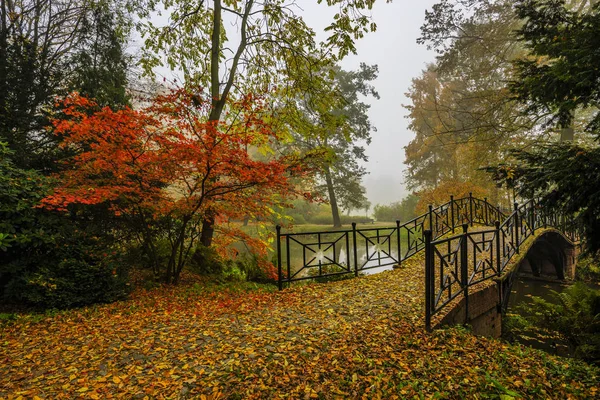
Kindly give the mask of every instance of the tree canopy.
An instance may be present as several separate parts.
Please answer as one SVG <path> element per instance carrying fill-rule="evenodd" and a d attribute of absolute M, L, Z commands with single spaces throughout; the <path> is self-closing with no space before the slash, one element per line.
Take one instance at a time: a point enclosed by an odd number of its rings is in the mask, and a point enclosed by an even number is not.
<path fill-rule="evenodd" d="M 540 197 L 544 205 L 550 209 L 559 209 L 577 217 L 585 235 L 588 250 L 594 252 L 600 250 L 600 205 L 597 194 L 600 183 L 597 160 L 600 155 L 600 149 L 597 142 L 600 136 L 599 116 L 597 112 L 600 76 L 598 72 L 598 34 L 600 30 L 600 6 L 598 2 L 585 12 L 571 11 L 564 1 L 539 0 L 519 2 L 517 9 L 526 22 L 517 34 L 531 52 L 531 56 L 515 63 L 515 77 L 510 86 L 516 99 L 527 106 L 526 111 L 534 114 L 543 113 L 550 116 L 546 125 L 558 125 L 562 127 L 572 122 L 574 111 L 593 107 L 594 111 L 585 129 L 597 139 L 594 143 L 551 142 L 541 143 L 529 149 L 516 149 L 511 153 L 515 160 L 510 176 L 504 173 L 508 167 L 501 165 L 493 171 L 497 181 L 513 185 L 519 194 L 530 198 Z"/>

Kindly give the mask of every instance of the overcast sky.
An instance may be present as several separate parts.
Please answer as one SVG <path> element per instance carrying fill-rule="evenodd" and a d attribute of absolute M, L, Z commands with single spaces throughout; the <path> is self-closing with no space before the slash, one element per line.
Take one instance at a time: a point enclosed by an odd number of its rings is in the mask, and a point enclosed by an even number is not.
<path fill-rule="evenodd" d="M 367 101 L 372 105 L 369 114 L 372 123 L 378 130 L 372 134 L 373 140 L 367 150 L 369 161 L 366 166 L 370 174 L 363 178 L 371 204 L 385 204 L 401 200 L 408 193 L 403 183 L 404 179 L 404 146 L 415 136 L 407 129 L 408 121 L 405 117 L 407 112 L 401 105 L 409 103 L 405 95 L 410 86 L 412 78 L 418 76 L 428 63 L 434 61 L 435 53 L 416 43 L 426 11 L 438 0 L 395 0 L 389 5 L 382 0 L 378 0 L 372 13 L 378 31 L 369 34 L 357 43 L 357 55 L 349 56 L 340 63 L 344 70 L 356 70 L 361 62 L 379 65 L 379 76 L 374 85 L 381 96 L 380 100 L 371 99 Z M 301 0 L 305 21 L 325 38 L 326 34 L 321 31 L 332 19 L 335 9 L 322 5 L 317 5 L 315 1 Z"/>

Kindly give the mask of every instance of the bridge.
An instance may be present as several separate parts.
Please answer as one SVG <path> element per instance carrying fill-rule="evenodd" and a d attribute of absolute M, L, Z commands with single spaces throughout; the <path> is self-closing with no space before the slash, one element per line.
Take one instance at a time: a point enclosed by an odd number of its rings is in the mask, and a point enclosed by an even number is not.
<path fill-rule="evenodd" d="M 395 226 L 360 229 L 353 223 L 351 229 L 321 232 L 284 233 L 277 227 L 277 261 L 279 290 L 293 282 L 308 280 L 324 281 L 367 274 L 393 268 L 401 268 L 404 261 L 424 252 L 425 276 L 424 288 L 425 324 L 428 330 L 444 324 L 468 323 L 472 325 L 474 332 L 499 337 L 500 327 L 500 314 L 505 311 L 514 278 L 518 272 L 540 278 L 560 279 L 573 278 L 579 238 L 576 223 L 562 214 L 546 212 L 536 200 L 530 200 L 509 210 L 494 206 L 486 198 L 478 199 L 471 195 L 456 200 L 451 196 L 450 201 L 438 207 L 429 206 L 428 212 L 404 223 L 397 221 Z"/>

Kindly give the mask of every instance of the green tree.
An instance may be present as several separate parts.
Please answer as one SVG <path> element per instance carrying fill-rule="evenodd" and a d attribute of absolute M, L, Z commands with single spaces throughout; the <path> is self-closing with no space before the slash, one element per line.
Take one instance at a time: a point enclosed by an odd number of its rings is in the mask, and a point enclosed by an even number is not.
<path fill-rule="evenodd" d="M 69 85 L 70 91 L 77 91 L 84 96 L 95 100 L 100 107 L 108 106 L 117 109 L 129 104 L 129 98 L 126 91 L 128 84 L 127 72 L 132 59 L 124 50 L 130 23 L 126 16 L 116 10 L 119 5 L 103 0 L 90 4 L 90 9 L 79 28 L 79 38 L 78 43 L 71 58 L 74 68 L 69 78 Z"/>
<path fill-rule="evenodd" d="M 408 221 L 416 216 L 415 209 L 419 200 L 418 196 L 414 194 L 410 194 L 401 201 L 392 203 L 388 205 L 383 205 L 377 204 L 374 208 L 374 216 L 377 221 L 381 221 L 392 222 L 398 220 L 402 222 Z"/>
<path fill-rule="evenodd" d="M 564 1 L 528 0 L 518 2 L 516 6 L 519 17 L 527 21 L 517 33 L 529 51 L 529 57 L 517 60 L 515 64 L 516 74 L 510 86 L 511 90 L 521 102 L 527 104 L 527 112 L 536 115 L 549 115 L 546 126 L 566 127 L 572 123 L 574 112 L 581 108 L 597 107 L 600 100 L 600 72 L 597 67 L 600 57 L 597 50 L 600 46 L 600 6 L 597 2 L 588 12 L 571 11 Z M 596 134 L 600 131 L 600 112 L 596 111 L 585 128 L 588 132 Z"/>
<path fill-rule="evenodd" d="M 519 36 L 533 56 L 515 63 L 516 73 L 511 86 L 516 99 L 527 105 L 527 110 L 535 115 L 542 113 L 550 116 L 548 124 L 564 126 L 571 122 L 574 110 L 593 108 L 590 121 L 585 128 L 596 139 L 600 138 L 600 115 L 596 109 L 600 95 L 598 64 L 600 57 L 597 51 L 600 38 L 600 4 L 593 5 L 588 11 L 581 13 L 570 11 L 564 1 L 541 0 L 537 1 L 523 1 L 518 4 L 519 15 L 526 20 Z M 540 197 L 542 203 L 551 211 L 561 210 L 578 217 L 583 229 L 588 250 L 596 253 L 600 248 L 600 202 L 597 195 L 600 182 L 599 166 L 600 148 L 597 143 L 563 143 L 549 142 L 540 144 L 530 149 L 514 151 L 515 169 L 510 178 L 518 193 L 527 198 Z M 507 179 L 505 166 L 501 165 L 494 170 L 494 178 L 503 184 Z"/>
<path fill-rule="evenodd" d="M 327 5 L 338 5 L 340 10 L 327 30 L 331 33 L 323 47 L 315 41 L 315 34 L 297 13 L 299 8 L 295 1 L 276 0 L 265 2 L 252 0 L 230 1 L 214 0 L 210 1 L 196 0 L 191 2 L 186 0 L 164 1 L 151 0 L 138 2 L 141 17 L 146 19 L 139 26 L 145 40 L 144 66 L 148 72 L 165 61 L 169 67 L 183 71 L 186 82 L 193 82 L 207 88 L 212 104 L 209 120 L 220 121 L 231 97 L 241 93 L 264 92 L 271 90 L 277 93 L 279 103 L 286 104 L 281 110 L 293 109 L 297 99 L 301 96 L 310 96 L 313 102 L 326 102 L 328 90 L 318 72 L 332 65 L 333 61 L 355 51 L 354 40 L 377 27 L 361 10 L 372 7 L 374 1 L 328 0 Z M 201 240 L 203 245 L 210 246 L 214 232 L 215 214 L 209 209 L 205 218 Z M 161 5 L 170 13 L 170 23 L 165 26 L 157 26 L 147 19 Z"/>
<path fill-rule="evenodd" d="M 376 129 L 371 125 L 368 115 L 369 105 L 362 101 L 358 96 L 380 98 L 371 82 L 376 79 L 378 71 L 377 66 L 369 66 L 363 63 L 357 71 L 345 71 L 338 67 L 334 67 L 334 76 L 330 84 L 335 96 L 330 96 L 331 101 L 327 104 L 307 102 L 302 105 L 302 125 L 292 121 L 291 126 L 295 139 L 291 147 L 300 147 L 303 152 L 323 150 L 328 154 L 318 166 L 318 177 L 320 182 L 315 188 L 317 193 L 328 200 L 331 206 L 333 224 L 336 228 L 341 226 L 340 210 L 363 209 L 368 201 L 366 197 L 366 191 L 361 182 L 361 178 L 366 174 L 366 170 L 360 163 L 368 161 L 364 146 L 371 142 L 371 132 Z"/>
<path fill-rule="evenodd" d="M 521 114 L 521 105 L 511 100 L 506 81 L 511 74 L 511 61 L 523 51 L 521 46 L 513 39 L 512 32 L 519 24 L 510 1 L 442 0 L 427 13 L 419 41 L 438 51 L 438 59 L 419 77 L 414 79 L 408 95 L 412 102 L 408 105 L 410 126 L 417 136 L 406 146 L 407 181 L 412 189 L 428 189 L 450 180 L 468 180 L 493 189 L 484 173 L 478 169 L 493 160 L 502 159 L 504 147 L 522 142 L 533 123 Z"/>
<path fill-rule="evenodd" d="M 22 1 L 1 1 L 0 6 L 0 137 L 14 152 L 14 162 L 23 169 L 34 168 L 48 173 L 56 168 L 56 160 L 61 157 L 57 148 L 58 138 L 46 129 L 56 96 L 65 95 L 68 90 L 78 90 L 98 94 L 103 91 L 124 93 L 126 82 L 123 78 L 125 65 L 120 59 L 122 52 L 117 51 L 125 41 L 127 28 L 126 18 L 113 3 L 83 0 L 71 1 L 62 0 L 49 2 L 42 0 Z M 124 97 L 114 98 L 110 104 L 123 101 Z M 94 61 L 103 60 L 103 67 L 98 68 Z M 121 16 L 112 18 L 111 14 Z"/>
<path fill-rule="evenodd" d="M 523 26 L 523 21 L 519 16 L 512 0 L 441 0 L 427 13 L 419 42 L 438 52 L 437 61 L 415 79 L 408 94 L 412 102 L 408 105 L 410 126 L 417 136 L 406 146 L 407 182 L 412 189 L 428 189 L 441 183 L 456 180 L 469 181 L 488 190 L 493 201 L 500 201 L 509 195 L 494 188 L 480 168 L 494 162 L 505 162 L 507 148 L 526 147 L 553 134 L 543 128 L 543 122 L 549 114 L 547 110 L 537 113 L 525 113 L 527 105 L 516 100 L 506 83 L 514 79 L 514 61 L 528 56 L 530 49 L 515 36 L 515 31 Z M 577 13 L 589 12 L 591 4 L 588 0 L 565 1 L 565 8 Z M 540 89 L 547 83 L 537 82 L 536 87 Z"/>
<path fill-rule="evenodd" d="M 100 302 L 108 302 L 123 297 L 127 292 L 126 275 L 122 264 L 113 250 L 105 229 L 92 230 L 97 225 L 89 226 L 89 221 L 39 209 L 41 199 L 50 192 L 52 181 L 36 171 L 19 168 L 12 160 L 13 153 L 4 143 L 0 142 L 0 301 L 47 308 L 66 308 Z"/>

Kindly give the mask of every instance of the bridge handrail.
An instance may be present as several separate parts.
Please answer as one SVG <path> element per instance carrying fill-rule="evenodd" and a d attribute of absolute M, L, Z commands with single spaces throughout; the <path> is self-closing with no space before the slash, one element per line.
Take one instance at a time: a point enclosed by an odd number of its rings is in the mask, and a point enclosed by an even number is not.
<path fill-rule="evenodd" d="M 488 202 L 487 198 L 482 199 L 474 198 L 470 192 L 469 196 L 456 199 L 451 195 L 449 201 L 436 207 L 429 206 L 429 211 L 401 224 L 398 219 L 395 226 L 357 229 L 354 222 L 351 229 L 343 229 L 332 231 L 290 233 L 283 233 L 280 226 L 276 227 L 277 233 L 276 237 L 277 253 L 278 285 L 281 290 L 284 283 L 308 279 L 319 278 L 351 273 L 357 274 L 366 269 L 398 264 L 418 253 L 425 248 L 424 231 L 428 228 L 433 230 L 435 240 L 458 228 L 464 223 L 472 224 L 477 223 L 490 225 L 495 219 L 504 217 L 504 213 L 497 207 Z M 374 247 L 380 251 L 381 244 L 390 245 L 395 238 L 395 243 L 385 253 L 384 262 L 378 253 L 377 266 L 358 265 L 357 256 L 358 238 L 366 238 L 364 249 L 367 260 L 376 261 L 369 256 Z M 340 250 L 341 246 L 332 245 L 331 240 L 320 240 L 327 235 L 341 235 L 334 241 L 347 241 L 347 259 L 343 263 L 338 258 L 336 252 Z M 291 268 L 290 245 L 296 245 L 303 256 L 302 265 L 297 269 Z M 326 262 L 311 256 L 325 250 L 333 253 Z M 308 276 L 302 275 L 306 271 L 314 272 Z M 375 233 L 375 237 L 365 237 L 369 233 Z M 285 255 L 281 253 L 283 244 L 285 248 Z M 329 269 L 322 267 L 334 267 L 333 271 Z"/>
<path fill-rule="evenodd" d="M 520 205 L 515 202 L 514 211 L 508 216 L 497 210 L 499 215 L 505 217 L 504 221 L 495 220 L 495 230 L 469 231 L 469 224 L 464 223 L 462 233 L 441 239 L 436 238 L 432 230 L 424 230 L 426 257 L 425 261 L 426 273 L 426 311 L 425 320 L 427 329 L 431 329 L 431 319 L 453 300 L 462 294 L 468 311 L 468 298 L 469 288 L 476 284 L 502 275 L 513 256 L 519 253 L 520 246 L 540 228 L 552 227 L 561 231 L 573 242 L 578 241 L 579 237 L 576 221 L 567 218 L 566 214 L 547 214 L 536 200 L 530 200 Z M 502 298 L 507 298 L 506 292 Z"/>

